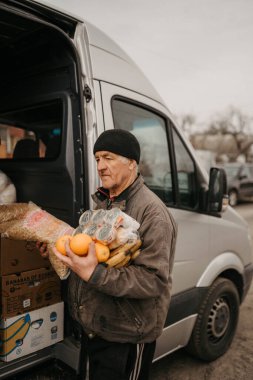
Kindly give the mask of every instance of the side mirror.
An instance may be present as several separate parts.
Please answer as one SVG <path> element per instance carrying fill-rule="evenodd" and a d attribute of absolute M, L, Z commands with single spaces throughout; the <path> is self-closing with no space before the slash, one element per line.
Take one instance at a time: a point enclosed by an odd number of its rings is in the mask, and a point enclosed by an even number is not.
<path fill-rule="evenodd" d="M 210 171 L 209 183 L 209 187 L 207 201 L 207 211 L 210 213 L 219 213 L 225 211 L 228 205 L 227 184 L 226 171 L 222 168 L 211 168 Z"/>

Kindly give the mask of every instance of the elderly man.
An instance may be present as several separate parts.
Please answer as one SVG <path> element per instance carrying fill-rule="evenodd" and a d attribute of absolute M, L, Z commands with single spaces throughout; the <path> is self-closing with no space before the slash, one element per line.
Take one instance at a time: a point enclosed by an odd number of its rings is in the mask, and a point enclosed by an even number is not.
<path fill-rule="evenodd" d="M 56 251 L 56 256 L 72 269 L 69 281 L 69 306 L 72 317 L 81 325 L 84 332 L 87 352 L 89 359 L 89 379 L 94 380 L 107 380 L 148 379 L 155 348 L 156 339 L 162 332 L 169 305 L 172 282 L 171 278 L 174 256 L 177 229 L 173 218 L 164 204 L 156 195 L 147 188 L 142 177 L 138 172 L 138 165 L 140 157 L 140 145 L 132 133 L 123 130 L 115 129 L 103 132 L 98 138 L 94 146 L 94 153 L 97 164 L 97 170 L 103 186 L 92 196 L 97 208 L 107 209 L 118 207 L 140 223 L 139 233 L 142 240 L 142 252 L 130 266 L 121 268 L 106 268 L 103 264 L 98 263 L 95 252 L 94 243 L 90 244 L 88 255 L 84 257 L 76 256 L 67 246 L 67 256 L 63 256 Z"/>

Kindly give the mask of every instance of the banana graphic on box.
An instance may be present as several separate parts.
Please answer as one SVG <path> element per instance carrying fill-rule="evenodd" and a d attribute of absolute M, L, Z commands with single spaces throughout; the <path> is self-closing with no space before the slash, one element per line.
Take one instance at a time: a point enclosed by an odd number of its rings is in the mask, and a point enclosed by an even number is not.
<path fill-rule="evenodd" d="M 37 329 L 42 325 L 44 319 L 39 319 L 35 321 L 31 322 L 30 315 L 26 314 L 17 320 L 9 326 L 5 328 L 0 328 L 0 357 L 9 355 L 15 348 L 22 345 L 24 339 L 28 332 L 31 327 Z"/>

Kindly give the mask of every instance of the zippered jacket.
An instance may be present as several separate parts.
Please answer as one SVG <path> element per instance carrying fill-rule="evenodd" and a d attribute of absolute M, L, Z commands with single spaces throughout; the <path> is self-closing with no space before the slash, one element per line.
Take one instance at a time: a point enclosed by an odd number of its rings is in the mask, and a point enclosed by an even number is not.
<path fill-rule="evenodd" d="M 99 191 L 92 195 L 98 209 L 106 209 L 114 207 L 118 207 L 140 223 L 139 233 L 142 240 L 141 253 L 128 267 L 107 269 L 103 264 L 98 264 L 88 282 L 83 281 L 75 273 L 71 273 L 69 280 L 69 306 L 72 317 L 80 323 L 84 330 L 90 337 L 97 335 L 108 341 L 138 343 L 152 342 L 162 333 L 171 297 L 172 278 L 171 274 L 173 266 L 177 229 L 176 223 L 164 203 L 150 190 L 145 185 L 142 176 L 139 175 L 134 183 L 115 199 L 109 199 L 106 195 Z"/>

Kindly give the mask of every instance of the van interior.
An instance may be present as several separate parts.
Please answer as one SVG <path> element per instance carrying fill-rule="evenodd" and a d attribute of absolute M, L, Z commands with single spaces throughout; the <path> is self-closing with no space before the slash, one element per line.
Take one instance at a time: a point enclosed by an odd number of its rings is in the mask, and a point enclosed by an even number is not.
<path fill-rule="evenodd" d="M 17 202 L 27 202 L 31 201 L 58 218 L 73 226 L 77 225 L 80 214 L 87 206 L 87 197 L 84 190 L 86 185 L 84 178 L 87 178 L 86 169 L 83 158 L 83 153 L 85 140 L 82 134 L 81 124 L 83 120 L 83 94 L 81 88 L 79 69 L 75 48 L 68 38 L 68 33 L 71 37 L 74 32 L 72 24 L 65 21 L 63 17 L 54 20 L 59 27 L 50 25 L 45 16 L 43 22 L 34 17 L 28 17 L 23 10 L 17 11 L 18 3 L 15 11 L 1 3 L 0 12 L 0 19 L 5 21 L 0 23 L 0 82 L 1 86 L 0 101 L 0 170 L 8 176 L 16 188 Z M 68 310 L 65 310 L 64 326 L 65 336 L 71 336 L 80 337 L 79 332 L 69 320 Z M 15 371 L 15 364 L 6 366 L 1 362 L 1 379 L 10 370 Z M 66 298 L 66 283 L 62 280 L 62 300 Z M 34 361 L 45 360 L 47 353 L 47 349 L 45 354 L 38 354 Z M 31 360 L 27 362 L 21 360 L 21 366 L 31 366 Z"/>
<path fill-rule="evenodd" d="M 77 59 L 75 53 L 75 49 L 61 30 L 40 22 L 36 19 L 30 19 L 22 13 L 13 13 L 1 8 L 1 19 L 6 21 L 0 24 L 0 81 L 1 85 L 0 102 L 0 131 L 1 143 L 0 154 L 1 170 L 10 177 L 16 188 L 18 202 L 33 202 L 71 225 L 77 225 L 80 210 L 84 209 L 86 200 L 83 191 L 83 183 L 86 169 L 83 162 L 82 153 L 82 145 L 84 140 L 81 132 L 82 108 L 80 101 L 80 83 Z M 69 33 L 73 33 L 66 24 L 65 28 Z M 74 156 L 74 161 L 67 159 Z"/>

